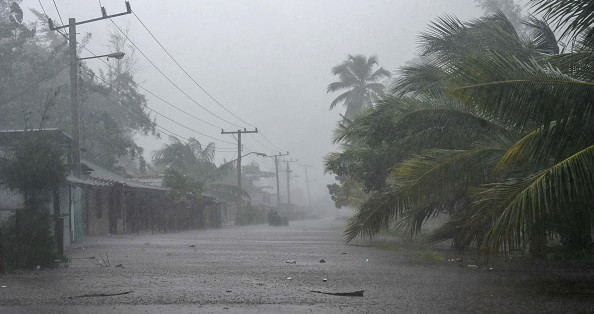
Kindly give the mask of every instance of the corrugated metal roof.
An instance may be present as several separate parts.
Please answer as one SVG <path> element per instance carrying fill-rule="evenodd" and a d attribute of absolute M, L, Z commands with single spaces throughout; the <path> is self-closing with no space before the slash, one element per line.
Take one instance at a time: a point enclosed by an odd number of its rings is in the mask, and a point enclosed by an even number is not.
<path fill-rule="evenodd" d="M 166 191 L 171 189 L 162 187 L 143 184 L 124 177 L 107 170 L 88 161 L 81 161 L 81 164 L 83 164 L 90 169 L 88 177 L 79 179 L 72 176 L 68 176 L 67 181 L 72 184 L 92 186 L 106 186 L 121 185 L 133 188 L 156 190 Z"/>

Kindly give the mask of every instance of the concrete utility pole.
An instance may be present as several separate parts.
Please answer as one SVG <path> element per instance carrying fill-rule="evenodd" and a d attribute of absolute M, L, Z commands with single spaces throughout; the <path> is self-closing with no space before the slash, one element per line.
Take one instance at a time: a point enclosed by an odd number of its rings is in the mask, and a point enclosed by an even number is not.
<path fill-rule="evenodd" d="M 306 183 L 308 195 L 309 206 L 310 210 L 312 206 L 311 203 L 311 198 L 310 193 L 309 182 L 307 168 L 311 168 L 314 166 L 308 165 L 299 165 L 303 167 L 304 167 L 305 175 L 306 179 Z"/>
<path fill-rule="evenodd" d="M 71 92 L 70 96 L 71 100 L 71 120 L 72 128 L 71 132 L 72 140 L 72 151 L 73 175 L 79 179 L 81 175 L 80 152 L 79 110 L 78 95 L 77 64 L 78 60 L 77 53 L 76 25 L 79 25 L 106 19 L 124 15 L 132 13 L 130 3 L 127 1 L 125 2 L 127 11 L 122 13 L 111 15 L 107 15 L 105 7 L 101 7 L 102 17 L 84 21 L 76 22 L 76 18 L 69 18 L 69 24 L 56 27 L 54 27 L 52 19 L 48 19 L 48 23 L 50 30 L 57 30 L 65 28 L 68 28 L 69 32 L 68 36 L 70 57 L 70 78 Z M 124 56 L 121 54 L 120 58 Z"/>
<path fill-rule="evenodd" d="M 254 131 L 249 131 L 244 128 L 244 130 L 240 130 L 227 132 L 223 130 L 222 129 L 221 134 L 237 134 L 238 149 L 237 156 L 238 154 L 237 163 L 237 170 L 238 176 L 237 185 L 240 190 L 241 188 L 241 162 L 242 158 L 241 153 L 242 152 L 241 135 L 244 133 L 258 133 L 258 129 L 256 127 Z"/>
<path fill-rule="evenodd" d="M 296 162 L 298 162 L 298 160 L 294 160 L 290 159 L 292 160 L 285 160 L 286 165 L 287 181 L 287 192 L 288 204 L 289 208 L 291 207 L 290 188 L 290 173 L 292 172 L 290 169 L 289 163 Z"/>
<path fill-rule="evenodd" d="M 280 151 L 278 154 L 271 156 L 267 156 L 270 157 L 274 157 L 275 163 L 276 180 L 277 194 L 277 208 L 280 209 L 280 197 L 279 182 L 279 178 L 278 157 L 280 157 L 285 156 L 289 154 L 288 150 L 285 154 L 280 153 Z"/>

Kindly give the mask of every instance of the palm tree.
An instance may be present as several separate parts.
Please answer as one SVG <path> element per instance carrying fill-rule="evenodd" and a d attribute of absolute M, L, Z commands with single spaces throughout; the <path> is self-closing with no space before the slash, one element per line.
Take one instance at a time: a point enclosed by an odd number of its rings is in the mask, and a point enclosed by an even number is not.
<path fill-rule="evenodd" d="M 156 152 L 153 157 L 153 161 L 156 166 L 165 167 L 196 178 L 203 178 L 205 174 L 213 171 L 216 167 L 213 162 L 215 151 L 215 144 L 213 143 L 204 146 L 197 140 L 190 137 L 186 143 L 172 136 L 173 143 L 167 144 L 161 149 Z"/>
<path fill-rule="evenodd" d="M 327 89 L 327 93 L 339 91 L 347 90 L 338 96 L 330 105 L 330 109 L 341 103 L 346 107 L 345 117 L 352 118 L 359 114 L 363 108 L 371 107 L 374 99 L 384 94 L 385 86 L 377 81 L 391 77 L 390 72 L 380 67 L 380 68 L 374 71 L 374 66 L 378 64 L 377 57 L 373 56 L 367 58 L 362 55 L 349 55 L 344 62 L 332 68 L 332 74 L 339 76 L 339 81 L 331 83 Z"/>
<path fill-rule="evenodd" d="M 519 36 L 505 16 L 499 13 L 466 23 L 448 17 L 440 19 L 422 36 L 424 56 L 427 64 L 409 66 L 397 82 L 396 95 L 431 101 L 443 99 L 460 102 L 462 109 L 457 113 L 449 109 L 447 115 L 436 116 L 434 110 L 406 113 L 393 117 L 390 136 L 410 140 L 412 144 L 425 144 L 419 150 L 396 159 L 386 183 L 381 189 L 374 189 L 352 220 L 346 233 L 348 239 L 363 235 L 374 235 L 382 228 L 394 224 L 416 231 L 427 218 L 439 212 L 451 213 L 451 221 L 436 232 L 432 239 L 452 237 L 463 245 L 476 244 L 487 252 L 516 248 L 528 248 L 532 254 L 541 255 L 551 235 L 559 238 L 565 248 L 576 251 L 589 249 L 594 223 L 594 110 L 593 42 L 589 39 L 591 28 L 571 26 L 579 31 L 573 34 L 571 51 L 560 54 L 554 32 L 542 21 L 532 19 L 526 24 L 532 29 L 530 41 Z M 478 125 L 492 130 L 468 143 L 451 137 L 450 131 L 473 133 L 481 130 L 472 126 L 477 119 L 483 119 Z M 378 134 L 369 122 L 367 129 L 354 127 L 346 133 L 346 139 Z M 540 9 L 562 4 L 588 2 L 580 1 L 533 1 L 545 4 Z M 431 133 L 431 124 L 441 124 L 444 134 Z M 439 141 L 454 144 L 450 147 L 431 146 Z M 381 136 L 375 142 L 386 142 L 386 136 Z M 363 118 L 371 119 L 374 113 L 370 112 Z M 561 19 L 566 23 L 580 19 Z M 466 114 L 467 121 L 460 120 Z M 565 11 L 570 16 L 573 11 Z"/>
<path fill-rule="evenodd" d="M 244 198 L 249 198 L 249 194 L 233 185 L 222 183 L 221 180 L 233 172 L 233 163 L 226 163 L 218 167 L 213 162 L 215 154 L 215 143 L 210 143 L 204 146 L 197 140 L 193 138 L 189 138 L 185 143 L 172 136 L 173 143 L 167 144 L 153 156 L 153 161 L 155 165 L 165 168 L 165 183 L 181 192 L 191 192 L 198 195 L 206 191 L 216 196 L 226 200 L 239 202 Z"/>

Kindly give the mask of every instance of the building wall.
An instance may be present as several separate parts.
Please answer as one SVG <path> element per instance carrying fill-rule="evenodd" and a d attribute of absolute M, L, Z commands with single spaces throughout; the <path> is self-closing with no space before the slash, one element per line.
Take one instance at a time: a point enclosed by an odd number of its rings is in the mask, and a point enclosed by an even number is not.
<path fill-rule="evenodd" d="M 86 208 L 86 212 L 88 221 L 88 228 L 85 233 L 88 235 L 104 235 L 109 233 L 109 209 L 108 205 L 109 197 L 108 189 L 100 187 L 94 187 L 86 190 L 86 194 L 88 198 L 88 208 Z"/>

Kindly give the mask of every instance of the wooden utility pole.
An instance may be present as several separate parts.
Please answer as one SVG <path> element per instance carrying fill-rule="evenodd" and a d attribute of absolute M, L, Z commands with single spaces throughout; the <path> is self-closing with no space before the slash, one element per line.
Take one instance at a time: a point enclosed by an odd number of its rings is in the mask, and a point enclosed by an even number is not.
<path fill-rule="evenodd" d="M 306 179 L 306 183 L 308 196 L 309 207 L 311 211 L 311 198 L 310 193 L 309 182 L 307 168 L 312 168 L 313 166 L 304 164 L 306 165 L 299 165 L 303 167 L 304 167 L 305 175 Z"/>
<path fill-rule="evenodd" d="M 278 154 L 271 156 L 267 156 L 270 157 L 274 157 L 275 163 L 276 180 L 277 200 L 277 207 L 280 211 L 280 199 L 279 180 L 279 176 L 278 157 L 280 157 L 285 156 L 289 154 L 288 150 L 285 154 L 280 153 L 280 151 Z"/>
<path fill-rule="evenodd" d="M 107 15 L 105 7 L 101 7 L 102 17 L 84 21 L 76 22 L 76 18 L 69 18 L 69 24 L 56 27 L 55 28 L 52 20 L 48 18 L 48 23 L 50 30 L 56 30 L 68 28 L 69 32 L 68 37 L 69 43 L 70 65 L 70 81 L 71 91 L 70 95 L 71 105 L 71 115 L 72 157 L 73 166 L 72 171 L 75 177 L 80 178 L 81 174 L 80 153 L 80 137 L 79 122 L 80 118 L 79 114 L 78 91 L 77 61 L 78 63 L 77 51 L 76 25 L 79 25 L 106 19 L 128 14 L 132 13 L 130 3 L 127 1 L 125 2 L 127 11 L 125 12 L 112 15 Z"/>
<path fill-rule="evenodd" d="M 287 199 L 289 208 L 291 207 L 290 186 L 290 174 L 291 172 L 289 164 L 293 162 L 298 162 L 298 160 L 294 160 L 290 159 L 292 160 L 285 160 L 286 165 L 287 181 Z"/>
<path fill-rule="evenodd" d="M 241 189 L 241 162 L 242 158 L 241 154 L 242 152 L 241 135 L 245 133 L 258 133 L 258 129 L 256 127 L 254 131 L 249 131 L 244 128 L 244 130 L 240 130 L 227 132 L 223 130 L 222 129 L 221 134 L 237 134 L 238 149 L 237 154 L 238 155 L 237 162 L 237 172 L 238 176 L 237 183 L 238 188 Z"/>

